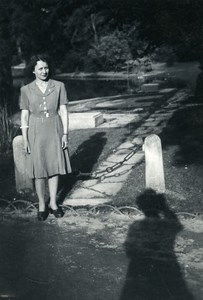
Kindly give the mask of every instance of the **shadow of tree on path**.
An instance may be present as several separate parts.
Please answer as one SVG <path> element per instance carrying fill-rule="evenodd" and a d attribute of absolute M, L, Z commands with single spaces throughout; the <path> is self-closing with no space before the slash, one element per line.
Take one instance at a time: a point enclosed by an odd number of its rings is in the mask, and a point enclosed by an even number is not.
<path fill-rule="evenodd" d="M 134 222 L 130 227 L 127 238 L 125 242 L 125 247 L 127 256 L 130 260 L 127 272 L 126 279 L 121 295 L 120 300 L 158 300 L 179 299 L 190 300 L 194 299 L 191 293 L 190 293 L 182 276 L 181 270 L 174 252 L 174 244 L 176 236 L 182 229 L 182 226 L 174 213 L 168 208 L 165 198 L 162 194 L 156 194 L 155 190 L 148 189 L 144 193 L 137 197 L 137 204 L 140 210 L 144 211 L 144 218 Z"/>
<path fill-rule="evenodd" d="M 105 132 L 98 132 L 90 137 L 89 139 L 81 144 L 73 154 L 71 157 L 71 162 L 73 173 L 65 176 L 61 176 L 59 182 L 58 203 L 62 203 L 68 192 L 71 190 L 78 180 L 78 176 L 79 172 L 84 173 L 89 173 L 92 171 L 95 164 L 97 162 L 100 155 L 107 141 L 107 139 L 105 136 Z M 89 176 L 80 176 L 80 179 L 84 180 L 89 178 Z"/>
<path fill-rule="evenodd" d="M 202 154 L 203 150 L 203 106 L 195 106 L 193 107 L 189 107 L 175 112 L 173 116 L 163 131 L 160 136 L 162 141 L 163 148 L 173 145 L 177 145 L 178 148 L 175 154 L 174 161 L 177 164 L 183 165 L 186 164 L 188 165 L 193 163 L 203 165 L 203 158 Z"/>

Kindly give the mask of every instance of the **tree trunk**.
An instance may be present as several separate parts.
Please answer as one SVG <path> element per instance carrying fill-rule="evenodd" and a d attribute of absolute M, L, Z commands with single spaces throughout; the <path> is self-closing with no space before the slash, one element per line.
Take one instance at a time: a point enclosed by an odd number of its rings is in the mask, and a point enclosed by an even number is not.
<path fill-rule="evenodd" d="M 98 38 L 95 22 L 95 14 L 91 14 L 91 23 L 94 34 L 94 42 L 97 47 L 98 45 Z"/>

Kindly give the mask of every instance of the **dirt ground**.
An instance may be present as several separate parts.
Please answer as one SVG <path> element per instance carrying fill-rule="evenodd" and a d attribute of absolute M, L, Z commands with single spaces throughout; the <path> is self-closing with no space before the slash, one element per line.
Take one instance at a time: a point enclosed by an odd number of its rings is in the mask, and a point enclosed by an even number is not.
<path fill-rule="evenodd" d="M 203 299 L 203 290 L 202 285 L 203 275 L 203 238 L 202 234 L 203 226 L 203 220 L 197 217 L 171 215 L 147 216 L 130 211 L 120 213 L 107 208 L 105 212 L 95 208 L 94 210 L 81 209 L 74 211 L 67 210 L 63 219 L 56 220 L 53 216 L 49 216 L 46 222 L 41 223 L 36 220 L 35 212 L 24 214 L 17 212 L 9 215 L 1 214 L 0 249 L 0 295 L 10 295 L 10 299 L 31 300 L 62 300 L 66 299 L 75 300 L 107 299 L 111 300 L 152 299 L 192 299 L 199 300 Z"/>

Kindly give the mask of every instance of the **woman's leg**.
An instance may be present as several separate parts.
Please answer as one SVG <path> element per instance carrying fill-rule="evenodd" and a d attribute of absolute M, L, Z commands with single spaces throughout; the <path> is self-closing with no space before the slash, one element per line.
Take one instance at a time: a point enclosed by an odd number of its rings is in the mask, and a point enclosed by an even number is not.
<path fill-rule="evenodd" d="M 48 183 L 50 198 L 50 206 L 52 210 L 56 210 L 58 207 L 56 203 L 56 198 L 58 187 L 59 176 L 58 175 L 48 178 Z"/>
<path fill-rule="evenodd" d="M 36 192 L 38 197 L 39 203 L 39 210 L 40 212 L 45 211 L 45 183 L 45 179 L 43 178 L 41 179 L 35 179 L 35 184 Z"/>

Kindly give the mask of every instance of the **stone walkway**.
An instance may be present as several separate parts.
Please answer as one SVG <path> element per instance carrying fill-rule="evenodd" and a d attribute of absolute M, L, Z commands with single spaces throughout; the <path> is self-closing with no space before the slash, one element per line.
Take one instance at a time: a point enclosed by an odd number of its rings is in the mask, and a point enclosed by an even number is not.
<path fill-rule="evenodd" d="M 175 111 L 182 107 L 182 102 L 188 97 L 188 93 L 184 90 L 178 91 L 165 102 L 160 108 L 155 111 L 143 122 L 141 126 L 132 133 L 127 142 L 124 143 L 115 149 L 115 152 L 99 165 L 96 171 L 95 171 L 99 178 L 92 178 L 81 183 L 80 187 L 72 191 L 64 201 L 63 205 L 73 206 L 96 205 L 110 202 L 111 197 L 116 195 L 120 190 L 127 179 L 133 167 L 144 159 L 144 153 L 142 150 L 142 145 L 145 137 L 151 134 L 155 134 L 159 135 L 166 126 Z M 108 173 L 106 168 L 110 168 L 120 163 L 121 166 L 112 172 Z M 105 100 L 96 105 L 98 108 L 105 105 L 110 106 L 110 100 L 109 102 Z M 132 151 L 137 148 L 140 149 L 131 156 Z M 120 125 L 127 122 L 121 118 Z M 116 102 L 122 106 L 121 100 L 116 100 Z M 123 162 L 124 158 L 128 158 L 128 155 L 132 157 Z M 118 126 L 119 121 L 117 120 L 114 125 Z M 150 106 L 149 99 L 145 102 Z M 137 115 L 130 115 L 134 117 L 137 118 Z M 130 117 L 128 122 L 133 121 Z M 87 103 L 86 107 L 91 104 Z M 158 95 L 154 95 L 155 99 Z M 105 126 L 103 123 L 101 127 Z M 128 114 L 126 114 L 127 118 Z"/>

